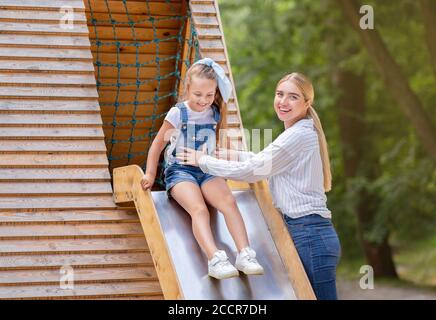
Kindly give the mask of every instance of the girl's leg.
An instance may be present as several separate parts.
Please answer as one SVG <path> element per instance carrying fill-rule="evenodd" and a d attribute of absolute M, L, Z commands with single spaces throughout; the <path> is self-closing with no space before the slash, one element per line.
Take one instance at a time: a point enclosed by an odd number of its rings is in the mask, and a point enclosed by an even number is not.
<path fill-rule="evenodd" d="M 227 185 L 224 179 L 216 177 L 205 182 L 201 187 L 204 198 L 207 202 L 218 210 L 224 215 L 225 221 L 231 235 L 237 247 L 238 251 L 240 251 L 249 245 L 247 233 L 243 219 L 241 215 L 235 199 L 231 191 Z"/>
<path fill-rule="evenodd" d="M 218 250 L 213 237 L 210 225 L 210 215 L 207 207 L 204 201 L 201 189 L 195 183 L 183 181 L 171 188 L 171 195 L 190 215 L 192 219 L 192 228 L 194 236 L 202 250 L 207 256 L 209 261 L 213 256 L 213 254 Z"/>

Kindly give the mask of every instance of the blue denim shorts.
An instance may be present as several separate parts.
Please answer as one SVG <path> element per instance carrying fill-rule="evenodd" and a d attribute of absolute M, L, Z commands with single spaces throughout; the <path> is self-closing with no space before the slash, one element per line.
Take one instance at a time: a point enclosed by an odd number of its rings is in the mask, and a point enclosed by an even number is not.
<path fill-rule="evenodd" d="M 168 195 L 170 198 L 170 189 L 179 182 L 188 181 L 192 182 L 196 184 L 201 187 L 201 185 L 210 180 L 216 177 L 206 173 L 204 173 L 201 169 L 197 167 L 185 165 L 177 164 L 179 163 L 174 163 L 166 168 L 164 172 L 165 178 L 165 187 Z"/>

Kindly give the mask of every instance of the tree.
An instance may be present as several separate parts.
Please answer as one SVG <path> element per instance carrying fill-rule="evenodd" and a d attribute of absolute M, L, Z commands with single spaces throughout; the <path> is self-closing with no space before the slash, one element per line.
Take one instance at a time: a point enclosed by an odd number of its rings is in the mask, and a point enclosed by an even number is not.
<path fill-rule="evenodd" d="M 366 185 L 360 185 L 357 191 L 358 199 L 354 204 L 353 209 L 357 217 L 357 235 L 368 264 L 373 267 L 375 276 L 398 277 L 395 267 L 389 242 L 389 231 L 385 232 L 379 241 L 375 241 L 367 237 L 373 226 L 378 211 L 379 195 L 371 191 L 367 186 L 374 182 L 380 170 L 376 160 L 378 155 L 374 152 L 374 146 L 377 138 L 370 132 L 367 119 L 367 103 L 366 72 L 357 70 L 353 68 L 342 66 L 340 62 L 350 60 L 359 49 L 356 43 L 352 41 L 346 44 L 341 45 L 346 27 L 340 16 L 331 14 L 324 24 L 328 30 L 327 35 L 328 53 L 332 82 L 339 92 L 337 96 L 335 105 L 341 145 L 345 184 L 347 192 L 353 192 L 355 180 L 359 181 L 359 176 L 364 176 L 368 182 Z M 335 5 L 333 1 L 325 1 L 326 9 L 330 10 Z M 370 167 L 366 163 L 371 163 Z"/>
<path fill-rule="evenodd" d="M 419 0 L 421 10 L 426 32 L 426 41 L 428 49 L 430 55 L 431 65 L 433 69 L 436 78 L 436 1 L 431 2 L 430 0 Z"/>
<path fill-rule="evenodd" d="M 370 56 L 378 70 L 387 88 L 417 132 L 429 156 L 436 162 L 436 130 L 430 118 L 426 113 L 419 99 L 410 86 L 400 67 L 390 53 L 376 28 L 363 30 L 359 25 L 360 20 L 359 11 L 360 6 L 356 0 L 337 0 L 342 9 L 344 14 L 359 35 Z M 432 35 L 433 28 L 427 32 Z M 420 1 L 425 5 L 427 1 Z"/>
<path fill-rule="evenodd" d="M 404 114 L 394 97 L 386 93 L 386 86 L 368 51 L 359 39 L 358 35 L 349 25 L 337 0 L 319 2 L 310 0 L 220 0 L 224 29 L 245 128 L 273 128 L 275 137 L 284 129 L 271 108 L 275 85 L 284 73 L 297 71 L 307 74 L 315 84 L 315 106 L 323 123 L 329 145 L 333 174 L 333 189 L 328 195 L 328 206 L 332 210 L 334 222 L 340 237 L 345 258 L 353 258 L 363 253 L 368 263 L 374 267 L 376 275 L 396 276 L 390 244 L 400 238 L 409 242 L 435 234 L 436 206 L 433 199 L 436 192 L 436 172 L 434 165 L 415 128 Z M 394 3 L 380 0 L 368 0 L 377 4 L 377 28 L 381 29 L 387 47 L 395 53 L 396 65 L 400 66 L 411 91 L 418 99 L 430 123 L 435 119 L 433 114 L 425 110 L 425 106 L 435 105 L 436 95 L 432 72 L 428 67 L 422 17 L 418 3 L 413 0 L 399 0 Z"/>

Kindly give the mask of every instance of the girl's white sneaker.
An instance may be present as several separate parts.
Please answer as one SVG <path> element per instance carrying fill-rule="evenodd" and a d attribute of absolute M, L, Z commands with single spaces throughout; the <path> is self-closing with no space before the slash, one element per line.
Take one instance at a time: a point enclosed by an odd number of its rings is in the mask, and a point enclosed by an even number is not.
<path fill-rule="evenodd" d="M 264 270 L 263 268 L 258 262 L 256 258 L 256 252 L 252 249 L 249 247 L 245 247 L 247 248 L 242 249 L 237 256 L 235 265 L 237 269 L 247 275 L 260 275 L 264 274 Z"/>
<path fill-rule="evenodd" d="M 219 279 L 225 279 L 233 277 L 239 276 L 238 270 L 230 263 L 225 251 L 221 250 L 215 252 L 211 260 L 208 261 L 208 275 L 214 278 Z"/>

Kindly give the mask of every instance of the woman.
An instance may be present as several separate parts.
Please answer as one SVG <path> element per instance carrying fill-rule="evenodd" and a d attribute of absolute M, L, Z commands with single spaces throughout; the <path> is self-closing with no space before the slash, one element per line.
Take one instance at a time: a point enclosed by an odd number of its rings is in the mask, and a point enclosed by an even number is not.
<path fill-rule="evenodd" d="M 326 139 L 319 119 L 312 106 L 314 99 L 314 90 L 310 81 L 303 74 L 293 73 L 282 78 L 277 85 L 274 102 L 274 107 L 278 117 L 284 123 L 285 131 L 259 154 L 248 152 L 237 152 L 238 161 L 228 161 L 209 156 L 201 151 L 186 149 L 184 153 L 176 156 L 187 165 L 199 166 L 203 172 L 230 179 L 251 182 L 268 179 L 274 205 L 283 215 L 285 222 L 292 237 L 306 272 L 318 299 L 325 300 L 337 299 L 336 282 L 336 270 L 341 252 L 339 240 L 331 221 L 331 212 L 327 209 L 325 192 L 331 190 L 331 174 Z M 225 152 L 217 152 L 220 158 Z"/>

